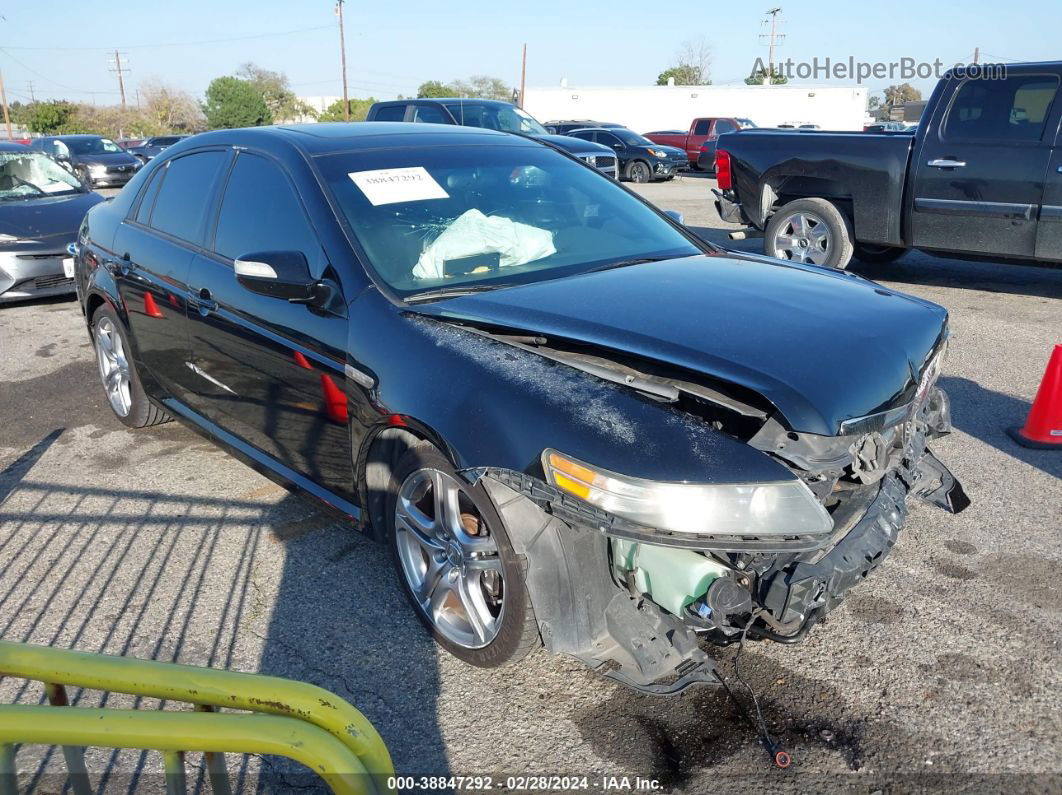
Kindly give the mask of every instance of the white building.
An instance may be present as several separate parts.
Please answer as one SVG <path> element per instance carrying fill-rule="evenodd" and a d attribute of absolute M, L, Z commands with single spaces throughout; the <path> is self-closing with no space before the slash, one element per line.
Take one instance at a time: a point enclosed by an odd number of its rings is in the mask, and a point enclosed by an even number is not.
<path fill-rule="evenodd" d="M 589 119 L 623 124 L 638 132 L 671 129 L 688 129 L 693 118 L 714 116 L 748 118 L 761 127 L 772 127 L 782 123 L 812 123 L 829 130 L 863 130 L 868 88 L 846 86 L 782 85 L 637 86 L 633 87 L 571 87 L 563 81 L 561 87 L 527 87 L 524 108 L 539 121 Z"/>

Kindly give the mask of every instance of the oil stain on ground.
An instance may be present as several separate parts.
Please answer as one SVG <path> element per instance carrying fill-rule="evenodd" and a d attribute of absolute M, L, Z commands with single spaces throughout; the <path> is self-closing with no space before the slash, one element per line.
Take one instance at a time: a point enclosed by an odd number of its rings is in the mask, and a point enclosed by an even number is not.
<path fill-rule="evenodd" d="M 572 716 L 582 735 L 601 758 L 614 762 L 618 770 L 650 771 L 665 791 L 685 784 L 699 775 L 740 756 L 739 766 L 756 775 L 775 773 L 753 727 L 721 687 L 698 687 L 672 699 L 642 695 L 620 688 L 607 700 Z M 803 755 L 835 755 L 849 771 L 864 768 L 865 719 L 845 715 L 843 695 L 822 682 L 809 680 L 763 657 L 746 653 L 741 667 L 757 689 L 763 714 L 773 739 L 792 755 L 798 768 Z M 747 692 L 731 677 L 733 667 L 724 660 L 719 667 L 739 698 L 748 703 Z M 780 691 L 789 704 L 778 697 Z"/>

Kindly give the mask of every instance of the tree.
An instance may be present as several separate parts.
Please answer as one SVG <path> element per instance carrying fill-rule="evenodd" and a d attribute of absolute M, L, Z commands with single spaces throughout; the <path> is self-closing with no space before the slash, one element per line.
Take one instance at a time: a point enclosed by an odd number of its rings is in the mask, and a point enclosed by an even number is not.
<path fill-rule="evenodd" d="M 272 123 L 272 116 L 261 92 L 251 82 L 230 76 L 223 76 L 213 80 L 207 88 L 203 110 L 209 128 L 233 128 L 266 125 Z"/>
<path fill-rule="evenodd" d="M 272 118 L 279 121 L 295 121 L 307 116 L 315 116 L 313 108 L 300 100 L 291 89 L 288 78 L 284 73 L 267 70 L 251 62 L 242 65 L 237 72 L 238 77 L 250 83 L 260 92 Z"/>
<path fill-rule="evenodd" d="M 508 100 L 512 98 L 513 89 L 502 80 L 498 78 L 485 75 L 474 75 L 465 80 L 456 79 L 447 84 L 437 80 L 430 80 L 422 83 L 418 89 L 418 98 L 460 97 Z"/>
<path fill-rule="evenodd" d="M 417 98 L 436 98 L 451 97 L 455 96 L 455 91 L 453 87 L 436 80 L 430 80 L 421 84 L 418 89 Z"/>
<path fill-rule="evenodd" d="M 194 98 L 188 93 L 155 81 L 150 81 L 141 85 L 139 89 L 144 118 L 161 128 L 161 132 L 193 132 L 203 129 L 204 125 L 203 115 Z"/>
<path fill-rule="evenodd" d="M 657 80 L 657 85 L 667 85 L 669 78 L 673 78 L 675 85 L 711 85 L 710 75 L 713 53 L 711 45 L 703 38 L 696 41 L 689 40 L 683 43 L 673 55 L 673 65 L 659 74 Z"/>
<path fill-rule="evenodd" d="M 68 126 L 77 109 L 75 105 L 65 101 L 52 101 L 50 102 L 37 102 L 29 105 L 25 118 L 25 123 L 30 131 L 43 134 L 59 133 L 68 131 Z"/>
<path fill-rule="evenodd" d="M 886 117 L 890 115 L 893 108 L 902 106 L 905 102 L 920 100 L 922 96 L 920 91 L 912 86 L 908 83 L 904 83 L 899 85 L 892 85 L 886 88 L 883 92 L 884 96 L 883 111 Z"/>
<path fill-rule="evenodd" d="M 367 99 L 349 99 L 349 115 L 350 121 L 364 121 L 370 108 L 377 100 L 371 97 Z M 317 115 L 317 120 L 321 122 L 344 120 L 343 107 L 343 100 L 337 100 Z"/>
<path fill-rule="evenodd" d="M 767 81 L 768 73 L 768 69 L 760 69 L 755 71 L 743 81 L 748 85 L 759 85 L 768 83 L 774 85 L 787 84 L 788 78 L 776 67 L 770 66 L 770 79 Z"/>

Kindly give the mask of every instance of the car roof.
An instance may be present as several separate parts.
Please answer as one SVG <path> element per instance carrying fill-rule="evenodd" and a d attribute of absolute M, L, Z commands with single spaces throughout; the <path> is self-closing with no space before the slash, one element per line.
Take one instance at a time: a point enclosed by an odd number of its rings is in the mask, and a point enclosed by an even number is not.
<path fill-rule="evenodd" d="M 285 143 L 313 155 L 364 149 L 389 148 L 410 148 L 420 146 L 455 145 L 485 145 L 542 146 L 531 139 L 488 129 L 439 124 L 392 122 L 325 122 L 293 125 L 269 126 L 211 131 L 186 138 L 166 150 L 167 155 L 210 144 L 224 145 Z"/>
<path fill-rule="evenodd" d="M 446 103 L 471 103 L 483 105 L 514 107 L 514 103 L 508 101 L 491 99 L 459 97 L 436 97 L 428 98 L 413 98 L 401 100 L 382 101 L 375 104 L 384 105 L 407 104 L 411 102 Z"/>
<path fill-rule="evenodd" d="M 13 142 L 2 141 L 0 144 L 0 151 L 5 151 L 26 152 L 31 151 L 28 146 Z"/>
<path fill-rule="evenodd" d="M 91 139 L 100 139 L 106 137 L 101 135 L 91 134 L 61 134 L 63 135 L 43 136 L 46 138 L 58 140 L 68 140 Z"/>

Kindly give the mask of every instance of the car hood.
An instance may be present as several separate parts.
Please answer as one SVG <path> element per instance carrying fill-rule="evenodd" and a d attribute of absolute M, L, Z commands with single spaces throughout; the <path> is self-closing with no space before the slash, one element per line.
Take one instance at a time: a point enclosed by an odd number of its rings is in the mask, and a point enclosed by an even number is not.
<path fill-rule="evenodd" d="M 533 139 L 549 143 L 571 153 L 582 154 L 590 154 L 588 153 L 615 155 L 615 151 L 604 145 L 570 136 L 558 135 L 536 135 Z"/>
<path fill-rule="evenodd" d="M 413 306 L 409 311 L 457 321 L 558 337 L 621 352 L 752 389 L 773 403 L 794 430 L 834 436 L 842 421 L 886 410 L 910 400 L 922 368 L 947 326 L 947 313 L 942 307 L 883 287 L 846 272 L 729 254 L 681 258 L 620 268 Z"/>
<path fill-rule="evenodd" d="M 38 239 L 58 235 L 63 235 L 74 238 L 82 220 L 89 209 L 104 200 L 99 194 L 88 192 L 69 195 L 0 201 L 0 233 L 24 239 Z"/>
<path fill-rule="evenodd" d="M 132 155 L 127 152 L 117 152 L 113 153 L 95 153 L 75 156 L 78 162 L 84 164 L 97 164 L 109 166 L 118 165 L 135 165 L 138 161 Z"/>

